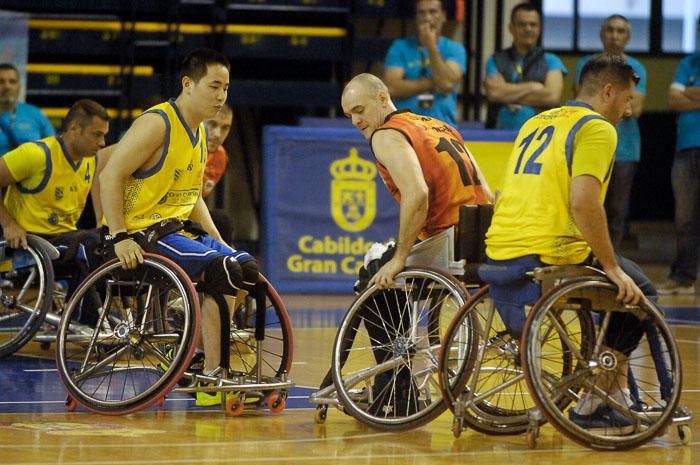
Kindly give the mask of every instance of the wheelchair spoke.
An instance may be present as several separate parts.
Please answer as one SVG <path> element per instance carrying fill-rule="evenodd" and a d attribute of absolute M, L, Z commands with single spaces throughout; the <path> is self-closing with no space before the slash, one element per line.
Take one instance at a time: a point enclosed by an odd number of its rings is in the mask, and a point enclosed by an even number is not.
<path fill-rule="evenodd" d="M 76 372 L 80 374 L 73 379 L 78 382 L 91 377 L 94 373 L 107 365 L 115 362 L 122 355 L 129 349 L 129 345 L 125 345 L 118 350 L 112 354 L 105 357 L 98 362 L 92 365 L 88 366 L 88 362 L 84 362 L 81 367 L 81 368 Z"/>

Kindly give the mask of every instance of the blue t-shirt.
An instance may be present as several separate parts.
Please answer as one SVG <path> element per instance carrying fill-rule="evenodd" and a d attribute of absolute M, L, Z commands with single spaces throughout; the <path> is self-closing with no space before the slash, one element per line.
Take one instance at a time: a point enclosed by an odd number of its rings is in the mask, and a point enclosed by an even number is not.
<path fill-rule="evenodd" d="M 531 117 L 537 114 L 538 110 L 533 107 L 525 105 L 502 105 L 497 116 L 496 128 L 503 129 L 519 130 L 522 125 Z M 559 57 L 546 51 L 544 55 L 548 71 L 560 70 L 564 76 L 569 72 Z M 490 77 L 499 73 L 493 56 L 491 56 L 487 62 L 486 67 L 486 78 Z M 523 57 L 522 56 L 514 72 L 510 82 L 515 83 L 522 82 L 522 76 L 517 70 L 522 68 Z"/>
<path fill-rule="evenodd" d="M 700 147 L 700 131 L 697 130 L 700 128 L 700 109 L 695 111 L 681 112 L 678 119 L 677 138 L 677 150 L 680 150 Z M 672 84 L 679 84 L 687 87 L 699 85 L 700 71 L 700 53 L 694 53 L 682 59 L 677 70 Z"/>
<path fill-rule="evenodd" d="M 48 137 L 55 134 L 55 130 L 47 118 L 38 107 L 30 104 L 19 102 L 16 107 L 13 119 L 13 112 L 0 113 L 0 156 L 26 142 L 34 141 Z M 11 148 L 9 139 L 6 133 L 6 128 L 12 131 L 17 145 Z"/>
<path fill-rule="evenodd" d="M 398 67 L 404 69 L 404 80 L 417 80 L 423 77 L 432 78 L 432 71 L 429 61 L 429 55 L 427 49 L 419 46 L 418 40 L 416 36 L 404 39 L 398 39 L 393 42 L 387 54 L 385 61 L 385 68 Z M 457 94 L 454 89 L 448 94 L 433 92 L 434 101 L 429 108 L 422 108 L 419 104 L 417 96 L 404 99 L 398 99 L 394 101 L 397 108 L 401 109 L 406 108 L 415 113 L 435 118 L 456 127 L 456 112 Z M 457 63 L 463 74 L 467 69 L 467 57 L 465 48 L 461 44 L 441 36 L 438 41 L 438 49 L 444 61 L 451 61 Z"/>
<path fill-rule="evenodd" d="M 641 148 L 641 136 L 637 118 L 629 117 L 621 120 L 617 127 L 618 140 L 615 155 L 615 162 L 637 162 L 640 160 Z M 640 79 L 636 87 L 636 91 L 646 95 L 647 77 L 647 73 L 643 65 L 631 56 L 626 56 L 626 60 L 638 75 Z M 575 82 L 579 81 L 583 67 L 593 55 L 589 55 L 584 57 L 578 62 L 575 73 Z"/>

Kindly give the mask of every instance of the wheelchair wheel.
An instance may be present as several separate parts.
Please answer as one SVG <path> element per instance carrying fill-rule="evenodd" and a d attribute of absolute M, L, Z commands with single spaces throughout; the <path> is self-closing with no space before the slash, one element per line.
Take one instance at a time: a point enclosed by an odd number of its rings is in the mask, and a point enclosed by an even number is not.
<path fill-rule="evenodd" d="M 51 260 L 43 248 L 38 245 L 35 238 L 28 236 L 28 249 L 11 249 L 5 241 L 0 241 L 0 312 L 0 358 L 13 354 L 28 343 L 43 323 L 45 315 L 51 308 L 53 300 L 54 276 Z"/>
<path fill-rule="evenodd" d="M 80 284 L 68 303 L 58 329 L 57 344 L 57 362 L 59 374 L 70 396 L 83 406 L 95 412 L 107 414 L 127 414 L 155 404 L 173 387 L 189 365 L 198 340 L 200 321 L 199 301 L 193 285 L 183 270 L 167 258 L 151 254 L 144 254 L 144 263 L 133 270 L 123 270 L 117 259 L 110 260 L 97 269 Z M 73 314 L 89 300 L 88 293 L 96 293 L 99 301 L 98 318 L 94 327 L 77 335 L 67 330 Z"/>
<path fill-rule="evenodd" d="M 446 409 L 440 394 L 437 376 L 437 360 L 445 329 L 467 298 L 466 290 L 457 280 L 441 271 L 427 268 L 407 268 L 396 276 L 394 284 L 389 290 L 378 290 L 374 285 L 363 291 L 353 303 L 342 321 L 334 344 L 332 356 L 332 375 L 343 410 L 362 423 L 383 430 L 404 430 L 420 426 L 439 416 Z"/>
<path fill-rule="evenodd" d="M 681 390 L 681 367 L 676 343 L 659 310 L 646 299 L 637 306 L 626 306 L 616 300 L 617 287 L 604 278 L 589 278 L 571 279 L 552 289 L 535 304 L 527 320 L 522 340 L 525 345 L 523 360 L 530 392 L 544 416 L 563 434 L 579 444 L 596 449 L 630 449 L 641 445 L 663 432 L 671 420 L 678 404 Z M 612 320 L 634 316 L 642 322 L 642 340 L 629 357 L 628 386 L 622 386 L 616 369 L 623 360 L 618 352 L 610 347 L 629 345 L 627 331 L 615 330 Z M 595 401 L 611 420 L 595 423 L 589 411 L 576 412 L 572 406 L 582 398 Z M 594 325 L 588 336 L 575 323 L 592 314 Z M 561 350 L 571 355 L 569 368 L 561 365 Z M 631 395 L 623 397 L 618 391 L 629 388 Z M 585 413 L 586 422 L 580 419 Z"/>
<path fill-rule="evenodd" d="M 447 405 L 457 417 L 457 424 L 465 423 L 474 430 L 491 435 L 519 434 L 527 431 L 530 419 L 529 410 L 535 406 L 529 395 L 520 362 L 519 341 L 509 335 L 488 293 L 488 286 L 484 286 L 470 298 L 457 315 L 446 332 L 440 357 L 439 377 L 442 394 Z"/>
<path fill-rule="evenodd" d="M 230 360 L 231 368 L 234 372 L 243 373 L 252 378 L 256 376 L 258 369 L 258 356 L 260 361 L 260 372 L 263 381 L 268 380 L 279 379 L 290 372 L 293 355 L 293 339 L 291 323 L 287 310 L 282 300 L 276 291 L 263 275 L 259 275 L 264 293 L 264 339 L 256 340 L 255 333 L 258 315 L 257 308 L 258 302 L 254 293 L 249 294 L 241 308 L 237 309 L 234 315 L 231 336 L 231 351 Z"/>

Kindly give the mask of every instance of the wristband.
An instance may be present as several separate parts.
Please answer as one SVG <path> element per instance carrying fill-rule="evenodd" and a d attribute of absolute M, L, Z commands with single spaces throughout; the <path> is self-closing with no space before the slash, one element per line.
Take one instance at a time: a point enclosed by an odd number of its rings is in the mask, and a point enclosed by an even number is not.
<path fill-rule="evenodd" d="M 119 232 L 113 236 L 113 243 L 116 244 L 124 240 L 129 239 L 130 239 L 129 235 L 124 231 L 120 231 L 122 232 Z"/>

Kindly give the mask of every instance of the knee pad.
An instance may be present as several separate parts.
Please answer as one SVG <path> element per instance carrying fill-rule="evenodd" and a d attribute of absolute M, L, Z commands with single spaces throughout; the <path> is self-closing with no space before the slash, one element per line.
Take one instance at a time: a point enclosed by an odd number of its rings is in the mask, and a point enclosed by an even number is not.
<path fill-rule="evenodd" d="M 242 267 L 235 258 L 228 256 L 217 256 L 206 265 L 204 272 L 204 280 L 207 289 L 227 295 L 235 295 L 244 284 Z"/>
<path fill-rule="evenodd" d="M 248 260 L 240 265 L 242 272 L 242 279 L 243 283 L 246 287 L 255 285 L 258 281 L 259 275 L 259 268 L 257 260 Z"/>

